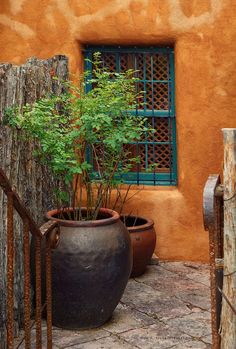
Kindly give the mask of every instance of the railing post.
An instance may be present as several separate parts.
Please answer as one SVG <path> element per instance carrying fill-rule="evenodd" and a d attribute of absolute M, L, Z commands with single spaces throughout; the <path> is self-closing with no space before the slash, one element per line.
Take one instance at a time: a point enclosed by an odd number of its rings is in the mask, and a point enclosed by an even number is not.
<path fill-rule="evenodd" d="M 25 349 L 30 349 L 31 347 L 31 337 L 30 318 L 31 312 L 30 291 L 30 246 L 29 233 L 30 235 L 29 228 L 29 223 L 27 219 L 23 219 L 23 230 L 24 238 L 23 236 L 24 248 L 24 318 L 25 340 Z"/>
<path fill-rule="evenodd" d="M 236 308 L 236 129 L 223 129 L 224 141 L 224 269 L 223 292 L 224 296 L 222 302 L 221 327 L 221 349 L 236 349 L 236 316 L 228 303 L 229 301 L 233 308 Z"/>
<path fill-rule="evenodd" d="M 14 242 L 13 219 L 13 196 L 11 192 L 7 194 L 7 345 L 8 349 L 14 349 Z"/>
<path fill-rule="evenodd" d="M 47 314 L 47 349 L 52 349 L 52 277 L 51 275 L 52 271 L 51 258 L 51 244 L 50 237 L 49 239 L 50 233 L 49 236 L 46 236 L 46 294 Z"/>
<path fill-rule="evenodd" d="M 36 349 L 41 349 L 42 345 L 41 318 L 42 298 L 41 291 L 42 293 L 41 278 L 41 237 L 36 236 L 35 239 L 35 283 L 36 303 L 36 310 L 35 314 L 36 322 Z"/>

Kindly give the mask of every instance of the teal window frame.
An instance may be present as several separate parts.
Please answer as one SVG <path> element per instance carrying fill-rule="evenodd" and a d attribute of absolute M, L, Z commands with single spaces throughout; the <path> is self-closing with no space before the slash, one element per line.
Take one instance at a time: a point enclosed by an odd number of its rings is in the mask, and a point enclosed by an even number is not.
<path fill-rule="evenodd" d="M 150 141 L 143 142 L 139 142 L 136 144 L 144 144 L 146 151 L 146 164 L 148 161 L 148 146 L 168 145 L 170 149 L 170 167 L 169 172 L 158 172 L 158 170 L 151 172 L 131 172 L 124 174 L 124 182 L 128 184 L 160 185 L 161 186 L 177 186 L 177 156 L 176 133 L 175 101 L 175 83 L 174 60 L 174 49 L 170 47 L 131 47 L 123 46 L 119 47 L 113 46 L 93 46 L 87 45 L 84 50 L 85 65 L 84 67 L 86 71 L 91 71 L 92 75 L 92 64 L 93 54 L 96 52 L 100 52 L 101 54 L 108 53 L 115 55 L 116 65 L 116 72 L 120 72 L 120 56 L 122 53 L 135 55 L 139 54 L 143 54 L 143 79 L 140 80 L 144 87 L 144 92 L 146 89 L 147 83 L 166 84 L 168 85 L 168 110 L 147 109 L 145 102 L 147 101 L 144 93 L 144 108 L 141 110 L 136 109 L 130 113 L 138 117 L 157 118 L 161 119 L 166 117 L 168 121 L 169 141 L 154 142 Z M 145 71 L 146 73 L 146 55 L 157 54 L 167 55 L 168 59 L 168 76 L 166 80 L 146 80 Z M 86 92 L 90 91 L 93 87 L 87 83 L 86 88 Z"/>

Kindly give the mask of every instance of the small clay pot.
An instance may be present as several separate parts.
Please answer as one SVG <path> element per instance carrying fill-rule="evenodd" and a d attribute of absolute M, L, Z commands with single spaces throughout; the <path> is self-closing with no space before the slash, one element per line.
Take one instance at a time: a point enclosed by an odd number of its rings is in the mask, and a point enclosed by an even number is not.
<path fill-rule="evenodd" d="M 133 266 L 131 274 L 131 277 L 136 277 L 142 275 L 145 271 L 148 264 L 153 254 L 155 248 L 156 242 L 156 235 L 154 227 L 154 222 L 150 219 L 148 219 L 141 217 L 126 215 L 122 215 L 121 218 L 122 222 L 124 223 L 130 234 L 132 247 L 133 251 Z"/>

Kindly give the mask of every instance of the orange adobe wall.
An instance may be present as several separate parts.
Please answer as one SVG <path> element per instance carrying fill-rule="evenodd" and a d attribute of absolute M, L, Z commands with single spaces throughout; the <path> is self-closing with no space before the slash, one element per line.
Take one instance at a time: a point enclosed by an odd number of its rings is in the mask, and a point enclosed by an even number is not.
<path fill-rule="evenodd" d="M 203 230 L 202 217 L 202 190 L 209 173 L 220 173 L 222 166 L 222 127 L 235 127 L 236 117 L 236 0 L 79 0 L 2 0 L 0 4 L 0 61 L 21 64 L 31 56 L 47 58 L 57 54 L 64 54 L 69 57 L 71 72 L 78 75 L 81 65 L 81 48 L 83 44 L 142 45 L 163 45 L 171 44 L 175 46 L 176 102 L 178 165 L 178 187 L 145 187 L 130 204 L 128 210 L 153 218 L 156 224 L 157 236 L 156 254 L 162 259 L 208 261 L 208 234 Z"/>

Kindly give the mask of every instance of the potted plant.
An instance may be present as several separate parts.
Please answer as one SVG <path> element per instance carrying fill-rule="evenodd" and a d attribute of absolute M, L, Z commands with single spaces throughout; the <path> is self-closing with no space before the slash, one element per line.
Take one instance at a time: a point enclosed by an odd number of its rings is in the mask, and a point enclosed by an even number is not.
<path fill-rule="evenodd" d="M 32 105 L 26 105 L 21 112 L 8 113 L 10 126 L 22 129 L 29 138 L 36 140 L 37 144 L 35 155 L 50 168 L 58 183 L 56 191 L 57 209 L 47 213 L 47 218 L 58 222 L 60 229 L 60 240 L 57 248 L 52 253 L 53 325 L 65 328 L 90 328 L 100 326 L 110 318 L 123 293 L 129 277 L 132 265 L 130 238 L 126 228 L 119 219 L 119 214 L 112 210 L 104 208 L 108 206 L 112 190 L 122 182 L 122 175 L 129 170 L 138 159 L 131 157 L 125 145 L 139 140 L 146 131 L 145 120 L 134 118 L 129 113 L 136 105 L 135 80 L 134 73 L 130 70 L 122 74 L 111 73 L 102 68 L 97 54 L 93 62 L 94 67 L 92 77 L 86 71 L 77 85 L 66 81 L 66 92 L 58 96 L 49 96 L 38 101 Z M 85 94 L 85 86 L 92 83 L 93 88 Z"/>

